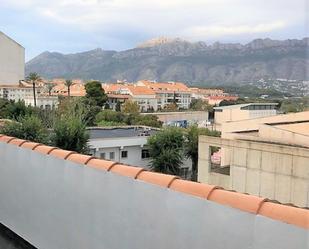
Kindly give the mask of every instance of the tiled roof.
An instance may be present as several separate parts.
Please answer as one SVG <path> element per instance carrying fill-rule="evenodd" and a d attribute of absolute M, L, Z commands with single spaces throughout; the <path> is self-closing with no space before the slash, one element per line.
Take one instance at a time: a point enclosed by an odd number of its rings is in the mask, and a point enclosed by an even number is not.
<path fill-rule="evenodd" d="M 131 84 L 121 84 L 115 83 L 117 84 L 104 84 L 103 87 L 106 93 L 110 93 L 117 94 L 122 90 L 123 91 L 128 91 L 133 95 L 155 95 L 155 92 L 151 89 L 145 86 L 138 86 Z"/>
<path fill-rule="evenodd" d="M 191 195 L 196 197 L 215 202 L 219 204 L 227 206 L 247 212 L 263 216 L 286 223 L 294 225 L 305 229 L 309 229 L 309 210 L 304 208 L 300 208 L 283 204 L 275 203 L 267 199 L 251 195 L 225 190 L 219 187 L 211 185 L 199 183 L 183 180 L 176 176 L 163 174 L 147 171 L 142 168 L 125 165 L 111 161 L 98 159 L 91 156 L 84 155 L 69 151 L 32 142 L 3 135 L 0 135 L 0 142 L 6 143 L 35 151 L 35 152 L 53 156 L 61 159 L 66 160 L 100 170 L 109 171 L 124 176 L 130 177 L 139 181 L 143 181 L 150 184 L 153 184 L 176 191 Z"/>
<path fill-rule="evenodd" d="M 166 92 L 166 91 L 171 92 L 175 92 L 173 91 L 180 92 L 190 92 L 190 90 L 184 83 L 178 82 L 153 82 L 145 80 L 141 81 L 140 82 L 149 88 L 155 90 L 155 91 Z"/>

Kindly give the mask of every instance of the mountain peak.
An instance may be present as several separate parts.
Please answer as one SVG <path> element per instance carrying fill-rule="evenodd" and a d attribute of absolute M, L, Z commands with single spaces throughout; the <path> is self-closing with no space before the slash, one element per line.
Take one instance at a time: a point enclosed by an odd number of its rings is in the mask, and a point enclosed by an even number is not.
<path fill-rule="evenodd" d="M 142 48 L 153 47 L 165 44 L 168 44 L 176 42 L 184 42 L 186 41 L 180 38 L 176 38 L 162 37 L 158 37 L 146 41 L 138 45 L 137 48 Z"/>

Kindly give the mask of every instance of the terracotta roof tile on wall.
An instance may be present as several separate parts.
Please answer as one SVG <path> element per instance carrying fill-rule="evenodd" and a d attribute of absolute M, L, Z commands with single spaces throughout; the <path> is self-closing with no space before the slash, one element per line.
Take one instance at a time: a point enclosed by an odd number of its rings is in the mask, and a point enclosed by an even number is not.
<path fill-rule="evenodd" d="M 194 182 L 185 180 L 177 179 L 173 181 L 170 186 L 170 189 L 181 192 L 189 194 L 203 198 L 207 199 L 210 194 L 218 187 L 211 185 Z"/>
<path fill-rule="evenodd" d="M 43 145 L 11 137 L 0 135 L 0 142 L 5 143 L 9 143 L 16 146 L 20 146 L 21 148 L 30 149 L 40 153 L 53 155 L 61 159 L 67 160 L 93 168 L 100 170 L 108 171 L 142 181 L 148 183 L 154 184 L 163 187 L 169 188 L 173 191 L 176 191 L 202 198 L 224 205 L 244 211 L 264 216 L 282 222 L 294 225 L 305 229 L 309 229 L 309 210 L 270 202 L 262 198 L 251 195 L 228 191 L 215 186 L 182 180 L 175 176 L 146 171 L 144 169 L 136 167 L 124 165 L 111 161 L 97 159 L 90 156 L 80 154 L 70 151 L 62 150 L 58 148 Z"/>
<path fill-rule="evenodd" d="M 58 158 L 62 159 L 66 159 L 71 155 L 75 153 L 76 152 L 70 151 L 59 149 L 53 149 L 49 154 Z"/>
<path fill-rule="evenodd" d="M 241 210 L 253 213 L 257 213 L 261 206 L 265 200 L 266 199 L 258 197 L 251 195 L 243 194 L 236 192 L 227 191 L 222 189 L 217 189 L 212 192 L 208 198 L 209 200 L 225 205 L 232 206 L 230 207 L 241 209 Z"/>
<path fill-rule="evenodd" d="M 98 169 L 103 170 L 109 171 L 115 164 L 118 164 L 115 162 L 106 160 L 96 159 L 91 159 L 86 165 L 90 167 Z"/>
<path fill-rule="evenodd" d="M 157 185 L 165 187 L 170 187 L 171 184 L 174 180 L 179 178 L 179 177 L 172 175 L 163 174 L 147 171 L 142 171 L 137 177 L 137 179 L 143 181 Z"/>
<path fill-rule="evenodd" d="M 44 154 L 49 154 L 54 150 L 58 148 L 44 145 L 40 145 L 34 148 L 36 149 L 33 149 L 37 152 Z"/>
<path fill-rule="evenodd" d="M 309 210 L 307 209 L 297 208 L 290 206 L 269 202 L 265 202 L 262 206 L 259 211 L 259 214 L 270 218 L 284 222 L 289 224 L 293 224 L 304 228 L 309 230 Z"/>
<path fill-rule="evenodd" d="M 21 145 L 21 147 L 33 150 L 37 147 L 43 144 L 32 142 L 28 141 L 26 142 Z"/>
<path fill-rule="evenodd" d="M 6 136 L 1 136 L 0 139 L 1 142 L 9 143 L 11 140 L 16 139 L 14 137 Z"/>
<path fill-rule="evenodd" d="M 110 170 L 110 172 L 116 173 L 121 175 L 131 177 L 135 179 L 142 171 L 146 171 L 143 168 L 130 166 L 119 164 L 115 164 Z"/>
<path fill-rule="evenodd" d="M 83 164 L 87 164 L 91 159 L 94 159 L 94 157 L 86 155 L 79 154 L 77 153 L 72 153 L 74 154 L 70 154 L 67 158 L 67 160 L 77 163 Z"/>
<path fill-rule="evenodd" d="M 13 144 L 19 146 L 20 146 L 28 141 L 21 139 L 15 138 L 9 141 L 11 142 L 8 143 Z"/>

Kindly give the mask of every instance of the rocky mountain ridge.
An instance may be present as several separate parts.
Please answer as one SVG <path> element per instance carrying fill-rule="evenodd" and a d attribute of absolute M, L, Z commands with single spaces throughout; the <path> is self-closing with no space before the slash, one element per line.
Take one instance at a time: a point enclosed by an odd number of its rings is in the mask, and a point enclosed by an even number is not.
<path fill-rule="evenodd" d="M 294 39 L 285 40 L 257 39 L 244 45 L 239 43 L 216 43 L 209 45 L 204 42 L 191 42 L 180 39 L 160 38 L 148 41 L 135 48 L 123 51 L 106 51 L 99 48 L 89 51 L 73 54 L 63 54 L 55 52 L 44 52 L 30 61 L 26 65 L 26 73 L 34 71 L 47 78 L 63 77 L 68 78 L 96 79 L 104 81 L 126 80 L 131 81 L 142 79 L 149 79 L 161 81 L 182 81 L 194 84 L 226 84 L 246 82 L 259 79 L 264 77 L 303 80 L 309 80 L 309 37 L 300 40 Z"/>

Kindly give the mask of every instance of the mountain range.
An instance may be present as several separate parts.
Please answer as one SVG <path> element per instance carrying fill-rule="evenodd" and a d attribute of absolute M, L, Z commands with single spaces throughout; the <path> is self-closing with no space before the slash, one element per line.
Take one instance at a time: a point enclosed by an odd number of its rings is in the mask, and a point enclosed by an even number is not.
<path fill-rule="evenodd" d="M 209 45 L 204 42 L 191 42 L 178 38 L 173 39 L 167 38 L 156 38 L 141 44 L 134 48 L 123 51 L 107 51 L 100 48 L 80 53 L 70 54 L 64 54 L 56 52 L 44 52 L 26 63 L 26 73 L 35 72 L 46 78 L 80 78 L 86 80 L 95 79 L 110 82 L 118 80 L 136 81 L 142 79 L 162 81 L 180 81 L 199 85 L 243 83 L 264 78 L 279 78 L 297 80 L 309 80 L 309 38 L 283 40 L 257 39 L 246 44 L 234 43 L 216 43 Z"/>

